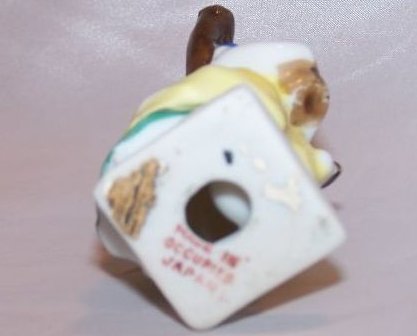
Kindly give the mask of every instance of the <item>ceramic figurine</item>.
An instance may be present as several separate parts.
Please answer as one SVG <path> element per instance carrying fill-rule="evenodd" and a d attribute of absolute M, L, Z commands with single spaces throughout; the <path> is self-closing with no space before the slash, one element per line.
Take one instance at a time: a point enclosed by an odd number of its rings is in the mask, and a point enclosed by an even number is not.
<path fill-rule="evenodd" d="M 220 6 L 211 6 L 200 11 L 197 23 L 190 37 L 187 52 L 187 76 L 168 87 L 157 92 L 143 102 L 122 139 L 114 146 L 103 165 L 101 178 L 95 192 L 99 213 L 98 228 L 99 236 L 111 254 L 137 262 L 153 280 L 188 325 L 200 329 L 212 327 L 267 291 L 282 283 L 326 255 L 343 241 L 344 233 L 335 215 L 322 196 L 319 187 L 329 185 L 340 173 L 340 167 L 326 151 L 312 147 L 311 141 L 327 110 L 329 100 L 327 87 L 319 74 L 313 54 L 305 45 L 285 42 L 261 42 L 239 45 L 233 43 L 234 21 L 232 12 Z M 186 210 L 189 200 L 205 187 L 218 212 L 236 226 L 233 232 L 219 237 L 205 236 L 190 225 Z M 216 219 L 206 224 L 216 226 Z"/>

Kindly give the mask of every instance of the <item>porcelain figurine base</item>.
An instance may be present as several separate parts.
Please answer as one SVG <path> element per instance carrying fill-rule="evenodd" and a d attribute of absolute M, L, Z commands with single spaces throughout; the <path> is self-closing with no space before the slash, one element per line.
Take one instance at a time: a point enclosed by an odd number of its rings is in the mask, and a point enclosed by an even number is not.
<path fill-rule="evenodd" d="M 302 167 L 284 135 L 251 90 L 245 87 L 238 87 L 193 112 L 178 125 L 104 174 L 94 192 L 100 213 L 99 230 L 100 236 L 107 248 L 115 255 L 136 261 L 152 279 L 186 323 L 194 329 L 212 328 L 249 303 L 324 257 L 344 240 L 344 232 L 333 211 L 324 199 L 316 183 Z M 203 187 L 215 183 L 223 183 L 226 187 L 223 193 L 212 192 L 219 209 L 228 217 L 235 220 L 238 230 L 214 242 L 207 241 L 198 236 L 187 223 L 186 207 L 190 199 Z M 240 190 L 245 197 L 236 193 L 232 190 Z"/>

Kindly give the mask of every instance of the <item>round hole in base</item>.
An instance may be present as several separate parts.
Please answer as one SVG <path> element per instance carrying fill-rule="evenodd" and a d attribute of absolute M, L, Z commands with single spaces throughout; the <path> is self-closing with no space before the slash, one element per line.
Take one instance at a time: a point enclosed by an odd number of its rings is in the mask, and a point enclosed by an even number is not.
<path fill-rule="evenodd" d="M 205 241 L 214 242 L 231 235 L 240 230 L 248 221 L 250 217 L 251 209 L 250 200 L 247 193 L 242 188 L 235 184 L 224 181 L 216 181 L 207 184 L 200 189 L 191 197 L 186 206 L 186 217 L 188 225 L 195 234 Z"/>

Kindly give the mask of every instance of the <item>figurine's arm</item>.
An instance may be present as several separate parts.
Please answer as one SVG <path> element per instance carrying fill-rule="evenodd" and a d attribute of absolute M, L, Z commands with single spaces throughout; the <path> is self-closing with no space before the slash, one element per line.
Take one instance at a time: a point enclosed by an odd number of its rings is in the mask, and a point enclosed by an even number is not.
<path fill-rule="evenodd" d="M 187 49 L 186 71 L 187 75 L 193 72 L 202 66 L 210 64 L 215 50 L 216 46 L 233 44 L 234 28 L 234 18 L 232 13 L 227 9 L 218 5 L 207 7 L 199 12 L 197 23 L 190 36 Z"/>

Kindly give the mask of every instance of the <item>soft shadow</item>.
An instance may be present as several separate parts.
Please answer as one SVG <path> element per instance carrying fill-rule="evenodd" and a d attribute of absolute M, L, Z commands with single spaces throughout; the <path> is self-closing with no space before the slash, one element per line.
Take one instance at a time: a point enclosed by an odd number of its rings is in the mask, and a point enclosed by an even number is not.
<path fill-rule="evenodd" d="M 245 335 L 281 335 L 294 334 L 299 332 L 308 331 L 320 328 L 329 324 L 329 320 L 325 315 L 314 313 L 307 314 L 287 313 L 279 313 L 275 314 L 266 314 L 252 318 L 247 318 L 237 323 L 232 323 L 223 325 L 217 328 L 221 328 L 221 333 L 218 333 L 220 329 L 214 330 L 212 334 L 208 335 L 219 336 L 219 334 L 229 335 L 234 334 L 242 336 Z"/>
<path fill-rule="evenodd" d="M 134 263 L 127 260 L 116 258 L 108 254 L 104 248 L 98 242 L 95 246 L 94 257 L 94 263 L 109 275 L 121 281 L 133 291 L 137 294 L 141 295 L 147 302 L 155 306 L 165 314 L 183 324 L 183 322 L 150 278 Z"/>
<path fill-rule="evenodd" d="M 338 212 L 342 211 L 344 208 L 342 203 L 335 201 L 331 201 L 330 203 L 333 208 L 334 209 Z"/>
<path fill-rule="evenodd" d="M 323 260 L 308 269 L 299 275 L 280 286 L 274 289 L 270 292 L 243 309 L 232 317 L 225 321 L 225 324 L 233 323 L 235 322 L 253 315 L 258 315 L 264 312 L 298 299 L 325 289 L 338 283 L 342 280 L 342 275 L 340 270 L 328 260 Z"/>
<path fill-rule="evenodd" d="M 342 275 L 339 269 L 328 260 L 323 260 L 308 269 L 299 275 L 273 290 L 240 311 L 221 324 L 230 331 L 234 330 L 233 326 L 237 321 L 246 320 L 248 327 L 251 325 L 248 318 L 256 315 L 260 315 L 265 312 L 287 303 L 312 294 L 330 287 L 338 283 L 342 280 Z M 156 307 L 165 314 L 185 326 L 181 319 L 151 280 L 134 263 L 113 257 L 108 254 L 101 245 L 97 243 L 95 247 L 94 256 L 94 263 L 109 275 L 125 283 L 131 290 L 140 295 L 148 302 Z M 278 327 L 280 331 L 297 330 L 319 326 L 325 323 L 323 316 L 291 316 L 287 315 L 275 315 L 274 329 Z"/>

